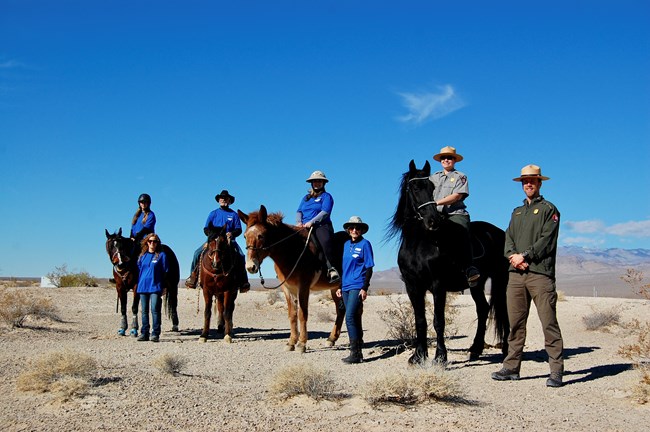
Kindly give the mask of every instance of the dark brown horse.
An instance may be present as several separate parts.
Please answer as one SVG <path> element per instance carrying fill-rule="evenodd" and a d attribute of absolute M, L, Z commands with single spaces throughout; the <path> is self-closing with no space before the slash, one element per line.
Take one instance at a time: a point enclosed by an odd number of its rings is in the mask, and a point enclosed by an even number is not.
<path fill-rule="evenodd" d="M 224 341 L 230 343 L 232 340 L 233 314 L 238 293 L 238 285 L 236 281 L 236 264 L 238 257 L 234 254 L 238 254 L 231 246 L 226 236 L 226 227 L 214 227 L 211 223 L 207 229 L 208 241 L 208 247 L 202 254 L 200 262 L 200 278 L 205 304 L 203 329 L 199 340 L 203 343 L 207 341 L 209 334 L 213 297 L 216 298 L 216 306 L 218 313 L 218 324 L 217 331 L 224 334 Z"/>
<path fill-rule="evenodd" d="M 248 214 L 238 211 L 240 218 L 247 226 L 244 236 L 247 250 L 246 269 L 253 274 L 258 272 L 264 259 L 269 256 L 274 262 L 276 273 L 281 282 L 281 286 L 287 301 L 290 326 L 290 336 L 286 350 L 293 351 L 297 347 L 299 352 L 305 352 L 308 339 L 307 327 L 308 315 L 308 304 L 310 291 L 329 290 L 336 308 L 336 321 L 327 341 L 332 345 L 338 340 L 345 315 L 345 310 L 340 299 L 334 294 L 341 284 L 329 284 L 324 265 L 319 252 L 309 237 L 309 231 L 303 228 L 284 224 L 280 213 L 268 214 L 266 208 L 262 205 L 259 211 Z M 345 233 L 337 233 L 334 239 L 334 252 L 333 263 L 340 271 Z"/>
<path fill-rule="evenodd" d="M 134 336 L 138 336 L 139 326 L 138 318 L 139 296 L 137 292 L 137 286 L 139 274 L 137 263 L 137 258 L 140 252 L 140 248 L 133 239 L 122 237 L 121 227 L 116 233 L 110 234 L 106 229 L 106 251 L 113 266 L 113 275 L 116 284 L 117 300 L 121 317 L 120 327 L 118 331 L 118 335 L 125 335 L 128 328 L 127 313 L 127 303 L 128 291 L 133 291 L 132 318 L 130 334 Z M 161 245 L 168 259 L 169 270 L 165 280 L 165 289 L 164 304 L 167 315 L 172 321 L 172 331 L 178 331 L 179 318 L 177 313 L 178 295 L 178 283 L 180 279 L 180 267 L 176 256 L 172 249 L 166 245 Z"/>

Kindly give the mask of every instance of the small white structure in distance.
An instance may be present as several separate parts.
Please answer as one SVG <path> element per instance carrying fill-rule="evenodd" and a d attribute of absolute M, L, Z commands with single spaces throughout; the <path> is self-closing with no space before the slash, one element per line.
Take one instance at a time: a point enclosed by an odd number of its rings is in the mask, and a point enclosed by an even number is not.
<path fill-rule="evenodd" d="M 40 287 L 45 288 L 56 288 L 56 286 L 52 283 L 51 279 L 45 276 L 42 276 L 41 278 Z"/>

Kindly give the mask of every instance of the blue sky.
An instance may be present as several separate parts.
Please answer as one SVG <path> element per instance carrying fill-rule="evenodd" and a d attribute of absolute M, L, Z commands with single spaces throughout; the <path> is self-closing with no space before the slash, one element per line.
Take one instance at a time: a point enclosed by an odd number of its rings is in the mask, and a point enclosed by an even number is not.
<path fill-rule="evenodd" d="M 513 179 L 525 164 L 536 163 L 550 179 L 541 191 L 562 213 L 560 244 L 602 248 L 648 248 L 650 244 L 650 25 L 650 4 L 646 1 L 509 2 L 437 1 L 119 1 L 115 2 L 0 0 L 0 276 L 40 276 L 60 265 L 106 278 L 112 269 L 104 250 L 104 229 L 128 231 L 139 193 L 152 194 L 159 236 L 176 251 L 185 277 L 193 251 L 203 239 L 202 228 L 208 213 L 217 206 L 213 195 L 226 188 L 236 197 L 235 209 L 281 211 L 291 224 L 311 171 L 321 169 L 331 179 L 327 189 L 335 198 L 333 221 L 338 228 L 353 214 L 368 222 L 378 271 L 396 266 L 396 244 L 382 243 L 387 223 L 395 208 L 399 180 L 412 158 L 422 166 L 443 146 L 454 145 L 465 158 L 456 168 L 468 174 L 471 194 L 467 201 L 472 220 L 485 220 L 505 229 L 512 210 L 525 196 Z M 265 263 L 264 276 L 273 277 L 272 265 Z"/>

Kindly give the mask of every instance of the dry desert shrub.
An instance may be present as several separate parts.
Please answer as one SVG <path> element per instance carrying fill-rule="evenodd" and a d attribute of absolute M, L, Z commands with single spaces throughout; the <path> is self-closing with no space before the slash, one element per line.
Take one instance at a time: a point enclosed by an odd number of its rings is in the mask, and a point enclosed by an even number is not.
<path fill-rule="evenodd" d="M 600 330 L 602 331 L 613 325 L 618 325 L 620 322 L 620 307 L 613 307 L 608 309 L 599 311 L 595 310 L 582 318 L 584 324 L 587 330 L 592 331 Z"/>
<path fill-rule="evenodd" d="M 26 317 L 45 318 L 57 321 L 61 321 L 56 308 L 49 299 L 35 295 L 31 295 L 21 290 L 2 288 L 0 291 L 0 320 L 13 328 L 18 327 L 23 327 Z"/>
<path fill-rule="evenodd" d="M 21 391 L 30 391 L 42 393 L 49 392 L 64 400 L 68 400 L 73 397 L 81 397 L 86 394 L 92 383 L 92 379 L 96 375 L 98 366 L 96 361 L 86 354 L 68 351 L 46 354 L 29 362 L 27 367 L 19 376 L 17 380 L 17 388 Z"/>
<path fill-rule="evenodd" d="M 362 396 L 370 405 L 375 406 L 384 403 L 391 403 L 403 405 L 409 405 L 431 401 L 454 401 L 463 399 L 463 393 L 458 385 L 441 366 L 436 366 L 430 369 L 419 368 L 406 372 L 387 375 L 370 380 L 362 390 Z"/>
<path fill-rule="evenodd" d="M 267 293 L 267 301 L 269 305 L 273 305 L 282 298 L 278 289 L 273 289 L 275 290 L 268 290 Z"/>
<path fill-rule="evenodd" d="M 557 301 L 559 302 L 563 302 L 567 301 L 565 292 L 561 290 L 559 290 L 556 292 L 557 296 Z"/>
<path fill-rule="evenodd" d="M 650 284 L 644 283 L 644 273 L 640 271 L 633 269 L 627 269 L 626 274 L 620 277 L 622 280 L 631 286 L 632 290 L 637 294 L 645 298 L 646 299 L 650 300 Z"/>
<path fill-rule="evenodd" d="M 336 392 L 337 385 L 330 375 L 328 371 L 322 369 L 318 369 L 311 364 L 305 363 L 298 364 L 289 366 L 282 369 L 274 376 L 270 385 L 270 389 L 271 393 L 278 397 L 285 399 L 299 395 L 305 395 L 317 400 L 326 399 L 335 399 L 339 397 Z"/>
<path fill-rule="evenodd" d="M 55 287 L 97 287 L 98 285 L 97 279 L 85 271 L 79 272 L 74 272 L 68 271 L 66 263 L 56 268 L 51 272 L 46 275 Z"/>
<path fill-rule="evenodd" d="M 182 369 L 187 365 L 187 359 L 177 354 L 166 353 L 156 358 L 153 362 L 153 366 L 160 370 L 162 373 L 169 374 L 174 376 L 178 376 L 182 371 Z"/>
<path fill-rule="evenodd" d="M 618 353 L 624 357 L 632 361 L 633 365 L 640 375 L 640 379 L 634 388 L 634 398 L 640 403 L 644 404 L 650 402 L 650 322 L 641 322 L 636 318 L 626 325 L 626 329 L 630 330 L 631 334 L 636 336 L 636 341 L 628 345 L 624 345 L 620 347 Z"/>

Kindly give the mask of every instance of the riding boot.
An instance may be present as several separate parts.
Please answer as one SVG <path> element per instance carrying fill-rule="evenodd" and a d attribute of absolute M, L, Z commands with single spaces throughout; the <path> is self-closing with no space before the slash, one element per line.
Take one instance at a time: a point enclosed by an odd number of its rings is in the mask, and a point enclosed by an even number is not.
<path fill-rule="evenodd" d="M 361 347 L 359 341 L 355 339 L 350 340 L 350 352 L 349 356 L 342 359 L 344 363 L 352 364 L 361 363 L 363 359 Z"/>
<path fill-rule="evenodd" d="M 197 286 L 198 273 L 196 267 L 191 273 L 191 275 L 187 278 L 185 282 L 185 286 L 190 289 L 195 289 Z"/>

